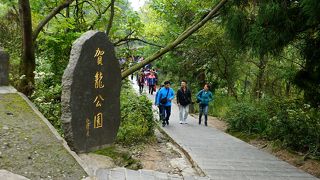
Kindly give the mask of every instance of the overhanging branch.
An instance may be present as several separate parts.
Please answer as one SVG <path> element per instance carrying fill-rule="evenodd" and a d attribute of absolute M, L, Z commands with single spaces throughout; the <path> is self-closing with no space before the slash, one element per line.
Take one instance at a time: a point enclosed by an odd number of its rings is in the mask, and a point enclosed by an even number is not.
<path fill-rule="evenodd" d="M 128 39 L 123 39 L 123 40 L 116 42 L 118 43 L 113 45 L 116 46 L 120 46 L 126 44 L 127 42 L 134 41 L 139 41 L 144 43 L 147 44 L 158 47 L 162 48 L 165 46 L 158 45 L 144 40 L 137 38 L 126 38 Z M 122 42 L 124 43 L 121 43 Z"/>
<path fill-rule="evenodd" d="M 146 65 L 152 62 L 166 53 L 170 51 L 186 39 L 196 31 L 199 29 L 217 14 L 217 13 L 224 5 L 228 0 L 221 0 L 217 5 L 213 7 L 213 9 L 209 12 L 207 16 L 206 16 L 196 24 L 192 25 L 185 31 L 176 39 L 165 47 L 161 49 L 155 53 L 150 57 L 147 58 L 143 61 L 126 70 L 122 72 L 122 79 L 126 78 L 128 76 Z"/>

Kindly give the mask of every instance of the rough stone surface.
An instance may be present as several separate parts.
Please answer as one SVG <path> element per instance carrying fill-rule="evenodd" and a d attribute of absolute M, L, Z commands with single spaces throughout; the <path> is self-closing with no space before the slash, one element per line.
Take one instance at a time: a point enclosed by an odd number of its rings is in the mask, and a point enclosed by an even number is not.
<path fill-rule="evenodd" d="M 24 177 L 20 175 L 14 174 L 8 171 L 4 170 L 0 170 L 0 179 L 3 180 L 29 180 L 29 179 Z"/>
<path fill-rule="evenodd" d="M 57 132 L 54 133 L 45 121 L 41 117 L 25 99 L 20 95 L 16 93 L 11 93 L 7 94 L 0 94 L 0 169 L 4 169 L 16 174 L 22 175 L 31 179 L 58 179 L 77 180 L 88 175 L 77 160 L 64 145 L 65 143 L 62 139 L 57 137 Z M 6 178 L 0 178 L 1 180 Z"/>
<path fill-rule="evenodd" d="M 119 64 L 114 55 L 114 47 L 103 32 L 92 31 L 88 31 L 75 41 L 72 48 L 69 64 L 64 73 L 62 81 L 62 120 L 64 127 L 65 137 L 72 149 L 78 152 L 86 152 L 100 148 L 113 142 L 116 136 L 120 121 L 120 97 L 121 75 Z M 102 57 L 100 63 L 98 60 L 100 55 Z"/>
<path fill-rule="evenodd" d="M 96 154 L 92 153 L 87 153 L 89 154 L 79 154 L 79 156 L 83 161 L 88 166 L 90 171 L 89 174 L 95 174 L 95 172 L 99 169 L 107 169 L 116 167 L 116 166 L 111 158 L 106 156 Z"/>
<path fill-rule="evenodd" d="M 0 86 L 8 86 L 9 82 L 8 76 L 9 74 L 9 56 L 0 46 Z"/>

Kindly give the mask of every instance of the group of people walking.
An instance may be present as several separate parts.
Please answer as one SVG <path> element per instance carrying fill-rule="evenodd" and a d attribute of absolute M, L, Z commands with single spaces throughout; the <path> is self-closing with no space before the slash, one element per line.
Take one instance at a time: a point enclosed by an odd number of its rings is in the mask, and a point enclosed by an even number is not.
<path fill-rule="evenodd" d="M 144 85 L 147 85 L 149 88 L 149 94 L 153 95 L 154 92 L 156 92 L 156 86 L 158 81 L 157 74 L 156 70 L 154 69 L 143 68 L 138 74 L 137 77 L 137 82 L 139 87 L 139 91 L 141 95 L 142 94 L 144 87 Z"/>
<path fill-rule="evenodd" d="M 169 81 L 165 81 L 156 94 L 155 99 L 155 104 L 159 109 L 160 120 L 162 120 L 162 127 L 169 125 L 169 120 L 171 113 L 171 108 L 172 102 L 175 96 L 174 90 L 170 87 L 171 83 Z M 187 81 L 181 81 L 181 86 L 177 92 L 177 102 L 179 109 L 179 116 L 180 124 L 187 124 L 187 119 L 189 112 L 189 105 L 192 103 L 191 92 L 187 85 Z M 199 105 L 199 126 L 202 121 L 202 117 L 204 114 L 204 123 L 207 127 L 208 114 L 208 110 L 209 102 L 213 100 L 213 93 L 209 90 L 210 88 L 209 84 L 205 84 L 203 89 L 198 92 L 196 96 L 197 102 Z"/>

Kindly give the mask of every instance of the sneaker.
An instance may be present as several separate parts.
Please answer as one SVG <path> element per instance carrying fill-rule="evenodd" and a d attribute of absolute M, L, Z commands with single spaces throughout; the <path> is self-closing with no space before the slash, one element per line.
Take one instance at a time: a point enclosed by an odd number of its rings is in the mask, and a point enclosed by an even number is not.
<path fill-rule="evenodd" d="M 162 127 L 165 127 L 165 124 L 162 124 Z"/>
<path fill-rule="evenodd" d="M 181 120 L 179 123 L 182 124 L 183 124 Z"/>
<path fill-rule="evenodd" d="M 189 124 L 186 122 L 184 122 L 184 124 Z"/>

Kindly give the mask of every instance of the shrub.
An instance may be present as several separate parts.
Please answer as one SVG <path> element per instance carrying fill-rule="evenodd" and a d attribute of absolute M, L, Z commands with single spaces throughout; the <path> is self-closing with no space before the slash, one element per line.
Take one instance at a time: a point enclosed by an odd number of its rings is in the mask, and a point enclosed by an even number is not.
<path fill-rule="evenodd" d="M 134 91 L 131 86 L 128 85 L 128 83 L 124 83 L 122 87 L 121 96 L 121 124 L 117 136 L 117 142 L 124 144 L 133 144 L 146 141 L 154 137 L 154 125 L 152 108 L 152 104 L 146 96 L 138 96 Z"/>
<path fill-rule="evenodd" d="M 281 103 L 281 105 L 274 103 L 276 107 L 279 107 L 270 120 L 267 131 L 268 137 L 272 140 L 279 140 L 282 142 L 283 146 L 291 148 L 291 149 L 303 152 L 307 152 L 318 153 L 320 149 L 319 145 L 320 137 L 320 114 L 318 110 L 310 107 L 309 105 L 299 103 L 291 101 L 286 101 Z"/>
<path fill-rule="evenodd" d="M 254 133 L 263 133 L 265 130 L 267 126 L 268 119 L 268 115 L 264 110 L 260 108 L 255 106 L 257 104 L 247 103 L 238 103 L 234 105 L 230 108 L 230 109 L 226 116 L 226 118 L 228 125 L 228 129 L 232 131 L 237 131 L 249 133 L 249 134 Z"/>
<path fill-rule="evenodd" d="M 245 133 L 254 134 L 258 134 L 268 138 L 270 140 L 280 142 L 283 146 L 296 151 L 311 153 L 316 156 L 320 156 L 320 114 L 319 109 L 311 108 L 310 105 L 304 104 L 302 100 L 280 99 L 264 99 L 259 102 L 254 102 L 238 103 L 231 107 L 227 114 L 226 120 L 227 120 L 229 130 Z"/>

